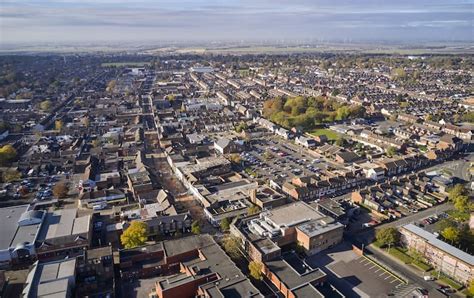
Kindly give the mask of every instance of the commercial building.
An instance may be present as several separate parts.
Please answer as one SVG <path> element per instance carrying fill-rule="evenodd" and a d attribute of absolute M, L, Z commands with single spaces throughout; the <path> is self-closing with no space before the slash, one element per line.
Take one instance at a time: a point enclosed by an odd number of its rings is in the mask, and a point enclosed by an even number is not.
<path fill-rule="evenodd" d="M 0 267 L 8 267 L 12 265 L 29 263 L 36 258 L 35 245 L 39 232 L 45 216 L 45 212 L 43 211 L 34 210 L 30 205 L 22 205 L 18 206 L 10 207 L 0 209 Z"/>

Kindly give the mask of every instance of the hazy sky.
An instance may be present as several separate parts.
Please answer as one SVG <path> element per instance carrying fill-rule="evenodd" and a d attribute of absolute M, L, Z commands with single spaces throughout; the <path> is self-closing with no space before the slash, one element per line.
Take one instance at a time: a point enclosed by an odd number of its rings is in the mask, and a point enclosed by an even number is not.
<path fill-rule="evenodd" d="M 345 40 L 352 41 L 365 40 L 410 41 L 438 40 L 449 41 L 474 41 L 473 19 L 474 15 L 474 0 L 303 0 L 188 0 L 184 1 L 174 0 L 130 0 L 126 1 L 114 0 L 57 0 L 53 1 L 33 0 L 0 0 L 0 43 L 22 42 L 55 41 L 59 42 L 82 41 L 127 41 L 246 40 Z"/>

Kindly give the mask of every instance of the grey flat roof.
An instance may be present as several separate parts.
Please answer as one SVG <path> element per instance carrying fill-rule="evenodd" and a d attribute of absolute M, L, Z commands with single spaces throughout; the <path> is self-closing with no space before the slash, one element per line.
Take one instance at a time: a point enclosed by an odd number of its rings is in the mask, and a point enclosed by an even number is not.
<path fill-rule="evenodd" d="M 24 297 L 66 297 L 69 290 L 75 277 L 76 258 L 41 264 L 37 262 L 29 273 L 26 281 L 26 285 L 23 291 Z"/>
<path fill-rule="evenodd" d="M 298 288 L 303 285 L 311 282 L 316 281 L 326 276 L 326 274 L 318 268 L 310 268 L 294 254 L 290 254 L 274 260 L 265 262 L 266 265 L 274 275 L 275 275 L 290 289 Z"/>
<path fill-rule="evenodd" d="M 41 241 L 54 238 L 86 233 L 89 229 L 90 219 L 90 215 L 77 218 L 76 219 L 77 209 L 61 209 L 47 214 L 45 218 L 43 223 L 43 227 L 37 239 Z"/>
<path fill-rule="evenodd" d="M 336 221 L 335 222 L 332 218 L 326 217 L 326 218 L 314 220 L 303 224 L 296 227 L 298 229 L 310 237 L 312 237 L 337 229 L 342 229 L 344 226 L 340 223 Z"/>
<path fill-rule="evenodd" d="M 277 227 L 288 226 L 293 226 L 297 224 L 312 220 L 321 218 L 325 216 L 311 207 L 307 204 L 303 202 L 296 202 L 276 208 L 266 212 L 264 216 L 274 223 Z"/>
<path fill-rule="evenodd" d="M 41 224 L 37 224 L 26 226 L 19 226 L 18 221 L 21 217 L 23 213 L 27 211 L 29 205 L 22 205 L 18 206 L 0 208 L 0 250 L 7 249 L 11 247 L 14 247 L 18 244 L 28 242 L 33 244 Z"/>
<path fill-rule="evenodd" d="M 471 266 L 474 266 L 474 256 L 471 255 L 443 241 L 438 239 L 435 235 L 413 224 L 404 225 L 403 228 L 427 240 L 427 242 L 436 247 L 455 257 Z"/>
<path fill-rule="evenodd" d="M 313 297 L 315 298 L 320 297 L 324 297 L 315 287 L 308 283 L 301 287 L 294 290 L 293 291 L 294 295 L 297 297 L 305 298 L 308 297 Z"/>

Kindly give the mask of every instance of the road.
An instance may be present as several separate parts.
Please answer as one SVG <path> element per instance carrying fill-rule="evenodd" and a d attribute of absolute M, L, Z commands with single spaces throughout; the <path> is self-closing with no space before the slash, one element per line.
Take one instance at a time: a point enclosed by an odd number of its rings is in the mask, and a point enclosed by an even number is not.
<path fill-rule="evenodd" d="M 457 177 L 465 181 L 471 181 L 472 177 L 470 173 L 470 167 L 471 162 L 474 162 L 474 153 L 469 153 L 465 158 L 453 161 L 449 161 L 439 165 L 434 166 L 426 170 L 427 172 L 432 171 L 442 171 L 444 170 L 450 173 L 453 177 Z"/>
<path fill-rule="evenodd" d="M 452 203 L 444 203 L 444 204 L 433 207 L 407 216 L 391 222 L 380 225 L 374 228 L 370 228 L 363 230 L 359 232 L 355 232 L 350 234 L 345 234 L 345 237 L 349 240 L 354 241 L 355 243 L 367 245 L 371 243 L 374 239 L 376 230 L 381 229 L 387 227 L 398 227 L 421 220 L 430 216 L 444 212 L 453 208 Z"/>

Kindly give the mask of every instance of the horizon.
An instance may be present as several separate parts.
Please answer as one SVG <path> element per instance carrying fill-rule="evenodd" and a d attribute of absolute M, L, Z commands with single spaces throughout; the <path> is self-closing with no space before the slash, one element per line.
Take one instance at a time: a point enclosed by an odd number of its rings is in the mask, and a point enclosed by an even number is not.
<path fill-rule="evenodd" d="M 385 1 L 362 0 L 357 3 L 347 0 L 318 0 L 276 1 L 264 0 L 256 2 L 247 0 L 241 1 L 196 0 L 175 2 L 169 0 L 156 2 L 148 0 L 135 1 L 107 0 L 92 1 L 88 0 L 80 1 L 66 0 L 42 1 L 23 0 L 19 1 L 4 1 L 0 8 L 2 45 L 26 45 L 47 43 L 62 44 L 92 43 L 96 44 L 131 43 L 199 43 L 228 42 L 255 43 L 263 41 L 270 43 L 321 43 L 340 42 L 349 44 L 366 43 L 398 43 L 405 44 L 438 42 L 449 43 L 470 43 L 474 40 L 472 16 L 474 1 L 464 0 L 407 1 Z"/>

